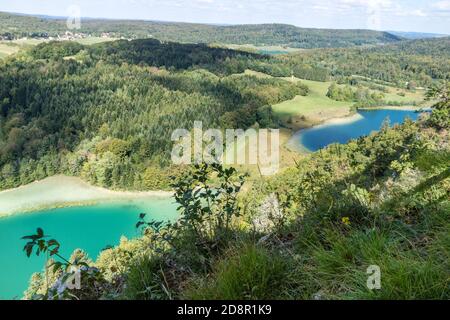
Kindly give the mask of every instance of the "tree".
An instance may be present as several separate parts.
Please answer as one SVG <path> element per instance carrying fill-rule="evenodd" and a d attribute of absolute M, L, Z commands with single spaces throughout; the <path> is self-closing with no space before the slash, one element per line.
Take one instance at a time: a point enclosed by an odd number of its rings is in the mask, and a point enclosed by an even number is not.
<path fill-rule="evenodd" d="M 436 103 L 432 106 L 432 110 L 433 109 L 428 121 L 430 125 L 438 129 L 443 129 L 450 128 L 450 82 L 445 82 L 445 83 L 438 85 L 432 87 L 428 90 L 426 95 L 428 100 L 436 100 Z"/>

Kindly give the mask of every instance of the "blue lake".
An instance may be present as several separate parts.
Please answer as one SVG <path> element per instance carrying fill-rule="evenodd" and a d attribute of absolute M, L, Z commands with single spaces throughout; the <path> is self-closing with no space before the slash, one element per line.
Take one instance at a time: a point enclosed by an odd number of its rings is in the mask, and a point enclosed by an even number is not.
<path fill-rule="evenodd" d="M 357 120 L 345 123 L 331 124 L 324 124 L 300 131 L 293 136 L 288 144 L 294 149 L 316 151 L 334 143 L 346 143 L 353 139 L 368 135 L 372 132 L 380 130 L 385 120 L 389 120 L 390 125 L 401 124 L 408 118 L 416 121 L 421 114 L 413 111 L 381 109 L 358 111 Z"/>
<path fill-rule="evenodd" d="M 140 213 L 145 212 L 148 219 L 163 220 L 173 220 L 177 218 L 176 205 L 171 197 L 164 199 L 152 199 L 123 201 L 84 207 L 75 207 L 20 214 L 0 219 L 0 299 L 20 299 L 27 286 L 31 275 L 35 272 L 42 271 L 44 264 L 44 258 L 33 256 L 28 259 L 22 249 L 26 242 L 20 238 L 25 235 L 34 234 L 38 227 L 44 228 L 45 233 L 58 240 L 61 244 L 61 251 L 64 256 L 69 256 L 75 249 L 80 248 L 86 251 L 94 261 L 98 255 L 106 246 L 118 244 L 122 235 L 131 238 L 139 236 L 135 227 Z"/>

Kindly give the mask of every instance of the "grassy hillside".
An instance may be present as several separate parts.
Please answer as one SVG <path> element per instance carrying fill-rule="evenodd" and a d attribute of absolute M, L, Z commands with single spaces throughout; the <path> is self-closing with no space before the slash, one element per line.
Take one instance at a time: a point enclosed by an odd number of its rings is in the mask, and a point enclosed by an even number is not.
<path fill-rule="evenodd" d="M 305 128 L 332 118 L 338 118 L 348 116 L 355 109 L 356 101 L 337 101 L 327 96 L 328 91 L 333 82 L 323 82 L 300 79 L 293 77 L 285 77 L 280 79 L 290 82 L 305 84 L 309 89 L 307 95 L 299 95 L 292 99 L 276 104 L 272 106 L 274 113 L 282 120 L 283 124 L 295 130 Z M 416 105 L 423 103 L 425 97 L 423 90 L 412 91 L 386 86 L 382 86 L 383 91 L 374 90 L 370 91 L 383 94 L 383 98 L 377 106 Z M 271 77 L 263 73 L 246 70 L 246 74 L 251 74 L 260 77 Z M 352 90 L 357 90 L 358 87 L 354 86 Z M 370 90 L 368 87 L 362 87 L 366 90 Z M 337 87 L 343 88 L 345 86 L 341 85 Z"/>
<path fill-rule="evenodd" d="M 400 41 L 400 37 L 384 32 L 365 30 L 306 29 L 289 25 L 273 24 L 224 26 L 180 23 L 141 21 L 107 20 L 85 19 L 82 23 L 82 28 L 77 31 L 99 36 L 106 31 L 115 37 L 141 38 L 153 37 L 159 40 L 195 43 L 210 43 L 233 44 L 251 44 L 259 46 L 283 46 L 299 48 L 349 47 L 369 44 L 390 43 Z M 45 35 L 54 36 L 66 32 L 66 24 L 65 20 L 39 18 L 30 16 L 16 15 L 5 13 L 0 13 L 0 35 L 10 33 L 16 37 Z"/>
<path fill-rule="evenodd" d="M 272 108 L 274 113 L 282 122 L 286 126 L 292 129 L 297 130 L 322 122 L 328 119 L 348 116 L 351 112 L 352 102 L 343 102 L 332 100 L 326 96 L 329 86 L 333 83 L 328 81 L 324 82 L 306 80 L 293 77 L 280 77 L 283 81 L 294 83 L 300 83 L 308 87 L 308 92 L 303 95 L 298 95 L 292 99 L 273 105 Z M 258 78 L 273 78 L 272 76 L 264 73 L 251 70 L 246 70 L 243 74 L 254 76 Z"/>

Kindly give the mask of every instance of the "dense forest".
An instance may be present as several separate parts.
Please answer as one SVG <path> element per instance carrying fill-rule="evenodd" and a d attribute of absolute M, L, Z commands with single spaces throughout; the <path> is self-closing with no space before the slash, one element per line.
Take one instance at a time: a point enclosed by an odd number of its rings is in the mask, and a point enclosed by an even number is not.
<path fill-rule="evenodd" d="M 95 36 L 107 33 L 112 37 L 139 38 L 147 38 L 152 37 L 165 41 L 171 41 L 187 43 L 251 44 L 258 45 L 275 45 L 299 48 L 347 47 L 372 44 L 399 42 L 402 38 L 386 32 L 382 32 L 366 30 L 347 30 L 313 29 L 301 28 L 289 25 L 275 24 L 222 26 L 184 23 L 137 21 L 83 19 L 81 29 L 75 31 Z M 43 37 L 63 35 L 67 30 L 65 19 L 53 19 L 20 15 L 14 15 L 0 12 L 0 34 L 11 38 L 32 37 Z"/>
<path fill-rule="evenodd" d="M 359 81 L 367 80 L 400 87 L 406 87 L 408 83 L 413 81 L 418 85 L 425 87 L 429 86 L 436 79 L 446 80 L 450 79 L 450 37 L 434 39 L 403 41 L 395 44 L 362 48 L 313 50 L 292 55 L 295 61 L 329 70 L 331 76 L 344 82 L 355 84 Z"/>
<path fill-rule="evenodd" d="M 153 178 L 146 170 L 166 168 L 170 165 L 171 133 L 178 128 L 192 129 L 194 120 L 201 121 L 209 128 L 247 128 L 256 124 L 261 127 L 278 126 L 271 112 L 271 105 L 308 92 L 305 86 L 274 78 L 266 79 L 237 74 L 254 64 L 266 63 L 267 57 L 201 45 L 183 45 L 152 40 L 137 40 L 133 42 L 122 41 L 89 47 L 70 42 L 59 42 L 40 45 L 31 50 L 0 65 L 0 178 L 0 188 L 9 188 L 59 173 L 81 176 L 86 180 L 105 187 L 134 189 L 161 188 L 165 180 Z"/>
<path fill-rule="evenodd" d="M 181 44 L 148 39 L 131 41 L 123 40 L 86 46 L 73 42 L 53 42 L 42 44 L 8 59 L 0 64 L 0 189 L 7 189 L 60 173 L 79 176 L 94 184 L 115 189 L 159 189 L 168 187 L 169 173 L 176 170 L 170 166 L 171 132 L 177 128 L 192 128 L 194 120 L 201 120 L 207 127 L 222 128 L 277 127 L 279 123 L 270 106 L 308 93 L 308 88 L 300 82 L 296 84 L 283 78 L 293 76 L 302 79 L 322 81 L 333 79 L 349 85 L 343 88 L 335 86 L 330 87 L 328 94 L 331 99 L 343 101 L 354 101 L 357 106 L 372 106 L 383 103 L 383 86 L 369 81 L 375 91 L 367 89 L 368 77 L 393 81 L 400 84 L 404 81 L 424 85 L 448 79 L 449 39 L 421 40 L 388 47 L 384 53 L 375 48 L 322 50 L 315 55 L 308 52 L 274 57 L 198 44 Z M 242 74 L 248 69 L 266 74 L 273 77 L 260 77 Z M 378 66 L 379 57 L 392 63 Z M 433 66 L 423 70 L 423 61 L 427 61 Z M 395 52 L 407 52 L 404 56 Z"/>

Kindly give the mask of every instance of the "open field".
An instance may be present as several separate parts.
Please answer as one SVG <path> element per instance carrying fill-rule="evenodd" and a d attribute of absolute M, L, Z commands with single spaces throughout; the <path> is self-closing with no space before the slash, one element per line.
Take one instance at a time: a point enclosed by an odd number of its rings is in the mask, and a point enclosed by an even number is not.
<path fill-rule="evenodd" d="M 86 45 L 94 45 L 94 44 L 106 42 L 118 40 L 117 38 L 103 37 L 88 37 L 86 38 L 73 40 L 81 44 Z"/>
<path fill-rule="evenodd" d="M 339 118 L 347 116 L 351 114 L 351 107 L 354 102 L 343 102 L 332 100 L 326 96 L 328 89 L 332 82 L 322 82 L 306 80 L 293 77 L 280 78 L 287 81 L 301 82 L 309 87 L 310 92 L 307 96 L 296 96 L 294 99 L 282 102 L 272 106 L 275 113 L 287 127 L 296 130 L 312 126 L 332 118 Z M 272 78 L 272 76 L 264 73 L 251 70 L 246 70 L 243 74 L 263 78 Z"/>
<path fill-rule="evenodd" d="M 308 86 L 310 90 L 309 94 L 306 96 L 296 96 L 294 99 L 277 104 L 272 107 L 274 111 L 288 127 L 296 130 L 308 127 L 332 118 L 338 118 L 347 116 L 351 114 L 351 110 L 352 102 L 341 102 L 333 100 L 327 97 L 326 94 L 331 82 L 321 82 L 305 80 L 287 78 L 283 78 L 289 81 L 300 81 Z"/>
<path fill-rule="evenodd" d="M 244 75 L 253 76 L 259 78 L 272 78 L 274 77 L 265 73 L 252 70 L 248 69 L 246 71 L 245 69 Z"/>
<path fill-rule="evenodd" d="M 288 127 L 296 130 L 308 127 L 330 119 L 344 117 L 348 116 L 352 113 L 351 108 L 354 102 L 345 102 L 332 100 L 326 96 L 328 89 L 332 82 L 321 82 L 306 80 L 295 78 L 282 78 L 288 81 L 300 81 L 309 87 L 310 91 L 307 96 L 296 96 L 294 99 L 277 104 L 272 107 L 274 111 Z M 385 87 L 389 90 L 385 95 L 384 101 L 388 106 L 390 103 L 397 106 L 397 104 L 426 107 L 428 103 L 424 103 L 424 90 L 411 91 L 403 89 L 391 87 Z M 263 73 L 251 71 L 245 73 L 259 77 L 265 77 Z"/>
<path fill-rule="evenodd" d="M 305 155 L 299 153 L 295 150 L 293 150 L 288 147 L 288 143 L 292 135 L 292 131 L 285 128 L 279 129 L 279 142 L 280 146 L 279 161 L 279 171 L 280 171 L 286 168 L 294 166 L 296 161 Z M 238 142 L 235 148 L 234 157 L 236 161 L 236 154 L 245 154 L 246 164 L 242 165 L 233 165 L 233 167 L 237 168 L 239 171 L 244 172 L 249 174 L 249 181 L 255 179 L 259 179 L 261 175 L 261 165 L 258 169 L 257 165 L 248 164 L 249 152 L 248 143 L 244 143 L 241 139 L 240 143 Z M 226 154 L 233 150 L 229 149 L 225 151 L 224 157 L 226 157 Z M 269 141 L 268 149 L 269 151 L 271 146 Z"/>
<path fill-rule="evenodd" d="M 385 94 L 385 101 L 390 102 L 411 103 L 420 104 L 424 99 L 424 91 L 422 90 L 411 91 L 407 90 L 394 88 L 390 87 L 389 89 L 388 87 L 389 92 Z"/>
<path fill-rule="evenodd" d="M 286 77 L 284 78 L 278 78 L 288 81 L 301 82 L 309 87 L 310 90 L 307 96 L 296 96 L 294 99 L 282 102 L 272 106 L 274 112 L 281 120 L 285 126 L 295 131 L 315 125 L 327 120 L 335 118 L 341 118 L 351 115 L 351 106 L 355 103 L 351 102 L 343 102 L 332 100 L 326 96 L 328 89 L 332 82 L 322 82 L 306 80 L 293 77 Z M 272 76 L 264 73 L 251 70 L 245 70 L 244 74 L 250 76 L 254 76 L 258 78 L 272 78 Z"/>

